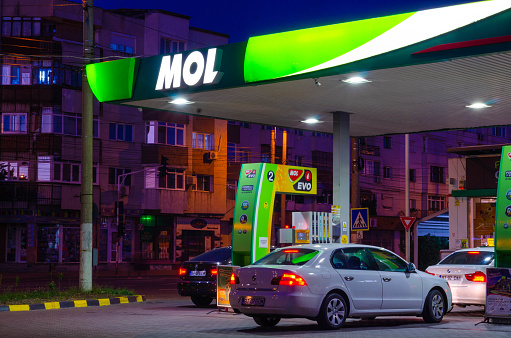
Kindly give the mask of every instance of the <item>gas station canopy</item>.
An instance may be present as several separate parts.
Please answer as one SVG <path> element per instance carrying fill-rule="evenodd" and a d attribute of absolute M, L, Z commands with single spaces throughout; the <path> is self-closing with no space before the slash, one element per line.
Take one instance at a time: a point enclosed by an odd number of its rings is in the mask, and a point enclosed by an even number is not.
<path fill-rule="evenodd" d="M 511 0 L 492 0 L 294 31 L 254 37 L 245 42 L 185 52 L 181 54 L 126 59 L 87 65 L 87 72 L 90 85 L 98 101 L 240 121 L 332 133 L 333 112 L 350 113 L 350 136 L 363 136 L 408 133 L 448 129 L 460 129 L 511 124 L 511 4 Z M 356 76 L 366 79 L 366 83 L 349 83 L 349 79 Z M 310 124 L 302 122 L 313 117 L 320 123 Z M 467 107 L 476 103 L 487 106 L 479 109 Z M 186 104 L 176 104 L 178 98 L 187 100 Z"/>

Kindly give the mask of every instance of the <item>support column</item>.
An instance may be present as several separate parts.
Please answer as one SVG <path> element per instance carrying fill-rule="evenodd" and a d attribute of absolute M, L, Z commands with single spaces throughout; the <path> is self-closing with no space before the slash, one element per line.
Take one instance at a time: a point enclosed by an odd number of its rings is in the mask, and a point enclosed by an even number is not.
<path fill-rule="evenodd" d="M 349 131 L 349 114 L 345 112 L 333 112 L 333 188 L 333 204 L 341 206 L 340 215 L 340 228 L 341 242 L 350 242 L 350 175 L 351 171 L 350 150 L 351 145 Z"/>

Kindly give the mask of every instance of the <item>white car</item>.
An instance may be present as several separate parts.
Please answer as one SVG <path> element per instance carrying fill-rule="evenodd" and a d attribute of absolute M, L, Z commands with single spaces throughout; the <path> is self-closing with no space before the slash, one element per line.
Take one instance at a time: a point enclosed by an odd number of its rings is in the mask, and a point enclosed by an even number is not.
<path fill-rule="evenodd" d="M 373 318 L 378 316 L 410 315 L 423 317 L 426 322 L 439 322 L 451 308 L 451 291 L 446 281 L 417 270 L 413 264 L 407 262 L 395 254 L 385 249 L 373 246 L 352 244 L 306 244 L 277 249 L 249 266 L 236 269 L 231 276 L 230 304 L 235 312 L 240 312 L 253 318 L 256 323 L 262 326 L 272 326 L 277 324 L 281 318 L 302 317 L 317 321 L 322 328 L 337 329 L 343 325 L 347 317 L 362 318 Z"/>
<path fill-rule="evenodd" d="M 427 268 L 426 272 L 444 279 L 448 281 L 451 287 L 453 299 L 453 304 L 461 306 L 474 305 L 484 306 L 486 301 L 486 268 L 494 266 L 494 247 L 481 247 L 470 249 L 462 249 L 452 253 L 437 264 Z"/>

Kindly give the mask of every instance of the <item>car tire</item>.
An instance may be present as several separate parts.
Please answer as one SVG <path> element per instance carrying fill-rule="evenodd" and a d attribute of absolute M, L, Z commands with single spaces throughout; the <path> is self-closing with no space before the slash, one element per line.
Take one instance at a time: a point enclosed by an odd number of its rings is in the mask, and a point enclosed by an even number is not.
<path fill-rule="evenodd" d="M 345 299 L 341 295 L 337 293 L 332 293 L 327 296 L 324 300 L 321 307 L 317 320 L 318 324 L 322 329 L 326 329 L 333 330 L 341 328 L 345 323 L 348 312 Z"/>
<path fill-rule="evenodd" d="M 437 323 L 442 320 L 445 313 L 446 305 L 445 299 L 441 292 L 437 290 L 431 290 L 428 294 L 426 298 L 422 316 L 425 322 L 430 323 Z"/>
<path fill-rule="evenodd" d="M 212 297 L 202 296 L 191 296 L 191 299 L 194 304 L 199 307 L 205 307 L 209 306 L 213 299 Z"/>
<path fill-rule="evenodd" d="M 253 318 L 256 323 L 261 326 L 266 327 L 271 327 L 276 325 L 280 322 L 281 318 L 280 317 L 270 316 L 254 316 Z"/>

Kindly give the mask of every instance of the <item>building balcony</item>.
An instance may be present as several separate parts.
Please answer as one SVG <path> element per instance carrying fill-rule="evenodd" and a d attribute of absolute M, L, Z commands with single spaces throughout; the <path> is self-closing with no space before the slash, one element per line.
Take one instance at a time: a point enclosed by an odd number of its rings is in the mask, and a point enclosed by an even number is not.
<path fill-rule="evenodd" d="M 62 198 L 62 186 L 54 184 L 46 184 L 26 182 L 0 182 L 0 190 L 3 192 L 0 195 L 0 208 L 33 208 L 39 206 L 60 207 Z"/>

